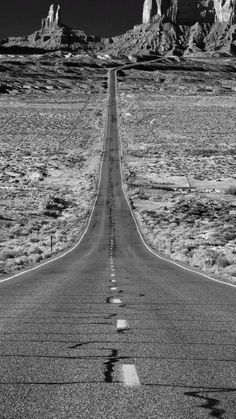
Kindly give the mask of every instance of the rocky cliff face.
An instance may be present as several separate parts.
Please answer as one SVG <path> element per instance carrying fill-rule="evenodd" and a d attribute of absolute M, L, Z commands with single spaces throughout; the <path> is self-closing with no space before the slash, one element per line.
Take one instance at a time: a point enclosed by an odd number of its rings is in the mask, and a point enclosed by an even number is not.
<path fill-rule="evenodd" d="M 3 48 L 11 48 L 11 50 L 15 48 L 40 50 L 40 51 L 64 50 L 86 51 L 95 50 L 101 47 L 101 39 L 98 37 L 87 35 L 83 31 L 75 30 L 62 23 L 61 12 L 60 6 L 55 7 L 55 6 L 51 4 L 47 17 L 42 20 L 41 29 L 26 37 L 12 37 L 0 42 L 0 46 Z"/>
<path fill-rule="evenodd" d="M 49 31 L 57 29 L 63 26 L 61 18 L 61 10 L 59 5 L 57 6 L 57 10 L 54 10 L 54 6 L 53 3 L 50 7 L 48 15 L 46 19 L 42 19 L 42 23 L 41 30 L 44 31 Z"/>
<path fill-rule="evenodd" d="M 216 17 L 219 22 L 228 22 L 232 24 L 236 24 L 236 0 L 214 0 L 214 5 Z"/>
<path fill-rule="evenodd" d="M 211 24 L 217 21 L 224 23 L 235 23 L 236 11 L 236 0 L 145 0 L 143 11 L 143 23 L 150 23 L 158 19 L 162 19 L 164 21 L 174 23 L 180 25 L 185 25 L 190 26 L 198 22 Z"/>
<path fill-rule="evenodd" d="M 26 37 L 10 38 L 0 43 L 0 48 L 17 48 L 40 51 L 65 50 L 80 52 L 94 52 L 101 50 L 110 54 L 142 55 L 153 54 L 200 55 L 205 54 L 209 55 L 215 52 L 236 54 L 236 0 L 145 0 L 143 11 L 143 24 L 138 25 L 132 30 L 120 36 L 105 40 L 98 37 L 87 35 L 82 31 L 72 29 L 62 23 L 60 7 L 56 8 L 52 5 L 46 18 L 42 20 L 41 29 Z"/>
<path fill-rule="evenodd" d="M 192 55 L 211 55 L 215 53 L 236 55 L 236 0 L 145 0 L 143 10 L 143 24 L 137 26 L 132 30 L 121 36 L 114 38 L 112 47 L 113 53 L 120 53 L 133 55 L 154 53 L 159 54 Z"/>

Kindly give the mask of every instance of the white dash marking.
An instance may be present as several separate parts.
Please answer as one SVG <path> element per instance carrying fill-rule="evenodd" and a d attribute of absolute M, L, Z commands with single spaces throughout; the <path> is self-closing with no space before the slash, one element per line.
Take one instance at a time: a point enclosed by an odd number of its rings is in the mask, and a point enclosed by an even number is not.
<path fill-rule="evenodd" d="M 131 387 L 140 386 L 140 383 L 138 375 L 136 369 L 134 365 L 129 365 L 123 364 L 122 367 L 122 375 L 123 385 L 127 387 Z"/>
<path fill-rule="evenodd" d="M 114 279 L 111 280 L 112 283 L 116 283 L 116 280 Z"/>
<path fill-rule="evenodd" d="M 111 287 L 112 292 L 113 291 L 116 291 L 117 289 L 117 287 Z"/>
<path fill-rule="evenodd" d="M 129 329 L 129 325 L 127 320 L 123 320 L 119 319 L 118 321 L 117 319 L 117 329 L 118 331 L 122 330 Z"/>
<path fill-rule="evenodd" d="M 111 273 L 111 277 L 114 277 L 116 275 L 113 273 Z"/>
<path fill-rule="evenodd" d="M 111 298 L 111 303 L 114 304 L 121 304 L 121 300 L 118 298 Z"/>

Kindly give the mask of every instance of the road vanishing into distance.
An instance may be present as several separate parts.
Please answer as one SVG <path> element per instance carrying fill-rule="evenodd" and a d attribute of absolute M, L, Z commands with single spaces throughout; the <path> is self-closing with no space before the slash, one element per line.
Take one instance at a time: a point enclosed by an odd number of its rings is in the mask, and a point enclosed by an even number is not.
<path fill-rule="evenodd" d="M 116 92 L 116 70 L 110 70 L 109 75 L 109 101 L 104 155 L 97 201 L 87 230 L 81 242 L 70 253 L 50 263 L 0 283 L 1 337 L 0 418 L 123 418 L 154 418 L 192 419 L 199 418 L 236 418 L 236 371 L 235 367 L 236 327 L 235 287 L 213 281 L 196 273 L 188 271 L 155 256 L 143 245 L 122 188 L 118 135 Z"/>

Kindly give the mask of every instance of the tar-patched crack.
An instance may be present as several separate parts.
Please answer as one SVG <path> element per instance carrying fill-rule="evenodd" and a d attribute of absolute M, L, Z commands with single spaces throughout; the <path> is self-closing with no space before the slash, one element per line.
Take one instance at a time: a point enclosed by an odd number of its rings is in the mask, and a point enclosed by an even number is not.
<path fill-rule="evenodd" d="M 116 314 L 114 313 L 112 314 L 111 314 L 107 317 L 103 317 L 106 319 L 110 319 L 116 316 L 117 316 L 117 312 Z"/>
<path fill-rule="evenodd" d="M 112 351 L 111 355 L 108 360 L 104 363 L 106 367 L 104 374 L 104 379 L 105 383 L 112 383 L 113 381 L 113 377 L 114 367 L 115 365 L 118 361 L 118 350 L 114 349 L 112 349 Z"/>
<path fill-rule="evenodd" d="M 124 334 L 124 332 L 127 332 L 127 329 L 119 329 L 118 328 L 117 333 L 122 334 Z"/>
<path fill-rule="evenodd" d="M 216 399 L 201 395 L 201 392 L 198 392 L 193 391 L 189 392 L 184 393 L 189 396 L 197 398 L 205 401 L 205 403 L 200 405 L 199 407 L 206 409 L 210 411 L 209 413 L 210 417 L 218 418 L 219 419 L 223 419 L 225 412 L 225 410 L 220 408 L 219 406 L 220 402 L 218 399 Z"/>

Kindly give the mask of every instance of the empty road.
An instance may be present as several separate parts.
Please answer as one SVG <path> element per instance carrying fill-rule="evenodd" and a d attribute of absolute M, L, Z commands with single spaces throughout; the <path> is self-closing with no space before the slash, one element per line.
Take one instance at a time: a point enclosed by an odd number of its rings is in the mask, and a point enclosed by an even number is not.
<path fill-rule="evenodd" d="M 80 244 L 64 257 L 5 282 L 0 282 L 0 334 L 1 338 L 0 357 L 0 418 L 123 418 L 169 418 L 177 419 L 208 418 L 236 419 L 236 378 L 235 361 L 236 327 L 235 288 L 230 286 L 212 281 L 154 256 L 142 243 L 123 192 L 121 180 L 117 120 L 116 87 L 116 73 L 113 69 L 109 74 L 109 99 L 105 148 L 98 197 L 88 230 Z"/>

